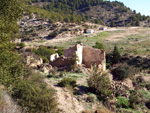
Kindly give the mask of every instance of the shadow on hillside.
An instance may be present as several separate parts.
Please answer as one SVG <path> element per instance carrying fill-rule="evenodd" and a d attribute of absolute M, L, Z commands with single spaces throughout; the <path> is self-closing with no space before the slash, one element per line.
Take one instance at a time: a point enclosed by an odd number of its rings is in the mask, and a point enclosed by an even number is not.
<path fill-rule="evenodd" d="M 44 39 L 49 40 L 51 40 L 55 38 L 56 37 L 51 37 L 48 36 L 44 37 Z"/>
<path fill-rule="evenodd" d="M 126 55 L 122 57 L 121 61 L 122 63 L 126 63 L 131 66 L 133 66 L 142 70 L 150 70 L 150 58 L 148 57 L 143 57 L 139 56 L 133 57 L 135 56 L 126 56 Z"/>
<path fill-rule="evenodd" d="M 74 94 L 79 95 L 88 94 L 90 92 L 88 87 L 84 86 L 78 86 L 78 90 L 76 90 Z"/>

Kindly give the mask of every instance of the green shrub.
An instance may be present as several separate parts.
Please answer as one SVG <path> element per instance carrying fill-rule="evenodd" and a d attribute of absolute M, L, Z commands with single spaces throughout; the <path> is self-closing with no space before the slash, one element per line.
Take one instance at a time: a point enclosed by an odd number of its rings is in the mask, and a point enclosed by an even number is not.
<path fill-rule="evenodd" d="M 24 48 L 26 46 L 25 43 L 22 42 L 19 44 L 20 48 Z"/>
<path fill-rule="evenodd" d="M 112 54 L 112 59 L 111 60 L 112 64 L 116 64 L 116 63 L 120 62 L 121 58 L 120 52 L 119 51 L 117 47 L 118 46 L 115 46 L 113 51 Z"/>
<path fill-rule="evenodd" d="M 122 108 L 128 108 L 130 104 L 129 105 L 129 100 L 127 98 L 120 96 L 118 97 L 117 98 L 117 107 Z"/>
<path fill-rule="evenodd" d="M 62 47 L 55 47 L 57 50 L 57 54 L 58 52 L 59 56 L 64 55 L 64 48 Z"/>
<path fill-rule="evenodd" d="M 72 65 L 70 67 L 72 72 L 73 71 L 74 71 L 74 73 L 77 68 L 77 61 L 79 61 L 79 60 L 76 54 L 73 54 L 72 59 Z"/>
<path fill-rule="evenodd" d="M 79 44 L 83 43 L 80 41 L 75 42 L 78 44 Z"/>
<path fill-rule="evenodd" d="M 27 68 L 26 67 L 23 63 L 20 56 L 13 52 L 8 50 L 0 50 L 0 83 L 4 85 L 7 88 L 11 87 L 15 84 L 17 84 L 20 80 L 21 79 L 27 76 L 28 76 Z"/>
<path fill-rule="evenodd" d="M 73 88 L 77 86 L 76 81 L 77 80 L 73 80 L 75 79 L 64 77 L 66 78 L 64 78 L 57 84 L 61 87 L 66 87 L 71 86 Z"/>
<path fill-rule="evenodd" d="M 108 74 L 98 74 L 94 73 L 88 80 L 88 85 L 90 89 L 90 90 L 96 94 L 97 94 L 98 98 L 105 101 L 106 100 L 111 97 L 112 97 L 112 93 L 114 92 L 110 89 L 110 84 L 111 84 L 108 76 L 106 75 Z"/>
<path fill-rule="evenodd" d="M 146 87 L 150 92 L 150 83 L 148 83 L 147 82 Z"/>
<path fill-rule="evenodd" d="M 52 48 L 48 49 L 47 47 L 40 46 L 42 47 L 40 47 L 37 49 L 32 49 L 33 52 L 38 55 L 42 58 L 44 63 L 48 63 L 49 61 L 50 54 L 51 55 L 55 53 L 55 52 Z"/>
<path fill-rule="evenodd" d="M 136 83 L 142 87 L 144 87 L 149 88 L 148 83 L 147 85 L 143 77 L 142 76 L 138 76 L 136 79 Z"/>
<path fill-rule="evenodd" d="M 111 70 L 111 72 L 114 76 L 115 79 L 120 80 L 124 80 L 124 79 L 129 77 L 131 73 L 131 70 L 129 65 L 125 64 L 119 64 L 119 66 L 118 64 L 116 68 L 115 66 L 115 68 Z"/>
<path fill-rule="evenodd" d="M 58 109 L 57 108 L 57 104 L 54 97 L 55 95 L 55 91 L 53 89 L 47 88 L 45 83 L 44 83 L 42 78 L 39 76 L 36 75 L 29 78 L 27 79 L 29 80 L 21 80 L 15 87 L 14 85 L 13 92 L 13 97 L 17 99 L 18 100 L 18 104 L 24 108 L 26 108 L 27 111 L 31 113 L 39 112 L 43 113 L 46 112 L 50 112 L 57 113 Z"/>
<path fill-rule="evenodd" d="M 57 35 L 61 33 L 60 31 L 56 30 L 54 31 L 48 35 L 48 37 L 53 38 L 57 36 Z"/>
<path fill-rule="evenodd" d="M 55 78 L 59 77 L 58 69 L 59 68 L 55 67 L 49 71 L 49 77 L 55 77 Z"/>
<path fill-rule="evenodd" d="M 47 57 L 45 56 L 40 56 L 42 59 L 44 64 L 45 63 L 49 63 L 49 61 Z"/>
<path fill-rule="evenodd" d="M 130 91 L 129 101 L 130 103 L 130 107 L 135 108 L 135 105 L 139 103 L 138 96 L 136 91 Z"/>
<path fill-rule="evenodd" d="M 145 103 L 147 101 L 150 100 L 150 91 L 142 89 L 143 90 L 139 90 L 138 92 L 142 98 Z"/>
<path fill-rule="evenodd" d="M 102 43 L 98 42 L 96 42 L 96 44 L 92 47 L 100 49 L 104 49 L 104 47 Z"/>

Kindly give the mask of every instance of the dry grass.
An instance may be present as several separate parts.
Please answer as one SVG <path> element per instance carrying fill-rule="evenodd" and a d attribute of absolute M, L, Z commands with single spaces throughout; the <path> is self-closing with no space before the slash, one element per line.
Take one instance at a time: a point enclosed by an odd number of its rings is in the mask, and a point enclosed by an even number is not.
<path fill-rule="evenodd" d="M 85 34 L 81 36 L 77 37 L 72 37 L 60 39 L 49 40 L 43 43 L 38 44 L 35 42 L 31 44 L 36 45 L 41 45 L 43 44 L 49 46 L 60 46 L 66 48 L 67 48 L 74 45 L 78 42 L 80 42 L 87 46 L 94 46 L 97 41 L 104 44 L 105 48 L 107 53 L 109 53 L 114 49 L 112 48 L 116 45 L 120 48 L 120 52 L 123 54 L 128 53 L 132 55 L 137 55 L 146 56 L 150 55 L 150 47 L 149 49 L 150 43 L 150 28 L 134 27 L 128 28 L 116 28 L 110 29 L 107 31 L 101 32 L 103 31 L 96 31 L 96 33 L 92 34 Z"/>
<path fill-rule="evenodd" d="M 106 108 L 102 106 L 98 108 L 95 113 L 113 113 L 111 111 Z"/>

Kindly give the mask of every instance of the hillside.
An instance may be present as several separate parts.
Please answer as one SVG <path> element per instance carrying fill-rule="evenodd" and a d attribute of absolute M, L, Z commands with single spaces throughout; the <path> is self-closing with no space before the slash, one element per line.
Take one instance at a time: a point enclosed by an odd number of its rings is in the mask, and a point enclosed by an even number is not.
<path fill-rule="evenodd" d="M 124 4 L 117 1 L 113 2 L 100 0 L 65 0 L 67 1 L 61 0 L 54 0 L 56 1 L 50 0 L 31 0 L 28 4 L 36 6 L 41 8 L 50 12 L 54 12 L 59 14 L 59 18 L 57 15 L 49 18 L 52 21 L 60 21 L 72 22 L 76 22 L 80 23 L 82 21 L 90 21 L 99 24 L 101 24 L 113 27 L 118 26 L 150 26 L 149 21 L 150 20 L 148 16 L 141 15 L 140 13 L 136 13 L 136 11 L 133 11 L 129 8 L 124 5 Z M 65 15 L 67 14 L 68 16 Z"/>
<path fill-rule="evenodd" d="M 31 0 L 26 0 L 26 4 L 20 0 L 0 0 L 0 113 L 82 113 L 150 113 L 150 31 L 150 27 L 141 27 L 137 25 L 147 22 L 149 17 L 142 16 L 132 11 L 121 3 L 117 2 L 105 2 L 102 0 Z M 128 26 L 132 25 L 137 27 L 123 27 L 121 26 Z M 122 23 L 122 19 L 126 20 Z M 115 26 L 120 26 L 122 27 L 114 27 Z"/>

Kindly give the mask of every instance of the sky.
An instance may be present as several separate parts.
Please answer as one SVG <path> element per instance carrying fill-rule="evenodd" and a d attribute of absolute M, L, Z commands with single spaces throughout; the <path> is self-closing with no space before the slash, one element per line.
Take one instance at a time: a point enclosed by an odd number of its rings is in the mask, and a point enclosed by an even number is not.
<path fill-rule="evenodd" d="M 125 5 L 126 6 L 133 10 L 136 10 L 137 14 L 139 12 L 143 15 L 150 16 L 150 0 L 106 0 L 109 1 L 116 1 L 123 2 Z"/>

